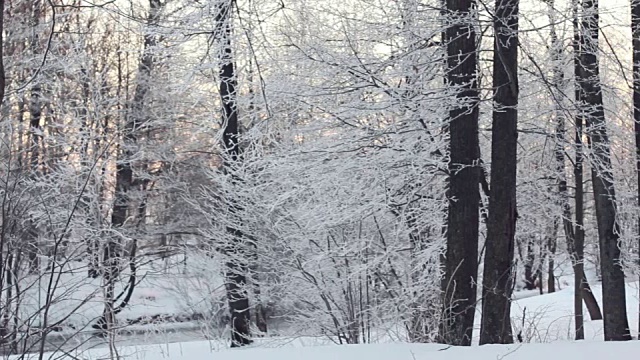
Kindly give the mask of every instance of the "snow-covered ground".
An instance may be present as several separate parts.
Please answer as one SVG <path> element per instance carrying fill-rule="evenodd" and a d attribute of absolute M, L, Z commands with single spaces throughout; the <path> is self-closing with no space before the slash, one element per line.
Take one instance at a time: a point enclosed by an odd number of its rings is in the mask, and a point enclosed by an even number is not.
<path fill-rule="evenodd" d="M 528 297 L 515 301 L 512 306 L 512 313 L 514 332 L 516 333 L 522 329 L 523 338 L 525 342 L 548 342 L 573 339 L 575 332 L 573 321 L 573 297 L 574 287 L 570 286 L 560 291 L 550 294 Z M 638 334 L 638 282 L 628 282 L 626 288 L 627 314 L 632 335 L 637 338 Z M 590 321 L 586 308 L 583 303 L 585 339 L 603 339 L 603 321 Z M 600 283 L 592 284 L 592 290 L 602 307 L 602 288 Z M 524 313 L 524 328 L 522 321 Z"/>
<path fill-rule="evenodd" d="M 379 360 L 441 360 L 450 359 L 499 360 L 506 359 L 529 360 L 573 358 L 584 360 L 600 360 L 613 354 L 620 359 L 635 359 L 640 351 L 640 340 L 623 343 L 603 343 L 602 338 L 602 321 L 592 321 L 585 319 L 586 340 L 579 342 L 572 341 L 574 334 L 572 313 L 573 288 L 569 286 L 555 293 L 536 296 L 527 296 L 514 301 L 512 309 L 514 333 L 522 332 L 525 343 L 505 346 L 496 345 L 466 348 L 458 348 L 435 344 L 412 344 L 394 343 L 381 337 L 381 343 L 362 345 L 332 345 L 328 338 L 287 337 L 258 338 L 251 347 L 240 349 L 227 349 L 227 340 L 202 341 L 198 331 L 173 334 L 157 334 L 143 340 L 120 338 L 117 342 L 117 350 L 113 353 L 104 342 L 97 348 L 82 346 L 68 354 L 48 353 L 44 358 L 67 358 L 98 359 L 119 358 L 146 360 L 173 359 L 203 360 L 214 358 L 220 360 L 252 360 L 256 358 L 263 360 L 349 360 L 356 359 Z M 629 319 L 633 334 L 637 337 L 638 301 L 638 282 L 630 282 L 627 287 L 627 301 Z M 592 284 L 594 294 L 601 301 L 601 284 Z M 522 329 L 522 313 L 526 314 Z"/>
<path fill-rule="evenodd" d="M 210 342 L 200 341 L 159 345 L 134 346 L 119 348 L 116 354 L 105 348 L 82 353 L 78 358 L 90 360 L 115 358 L 118 356 L 123 359 L 156 360 L 164 359 L 179 360 L 256 360 L 351 360 L 356 359 L 379 360 L 500 360 L 506 359 L 523 360 L 563 359 L 598 360 L 608 359 L 612 355 L 621 360 L 636 359 L 640 351 L 640 340 L 623 343 L 606 343 L 598 341 L 569 342 L 538 344 L 491 345 L 468 347 L 452 347 L 436 344 L 406 344 L 396 343 L 357 345 L 300 346 L 290 343 L 285 346 L 274 347 L 254 346 L 247 348 L 215 351 Z M 46 359 L 61 358 L 71 358 L 76 354 L 47 354 Z"/>
<path fill-rule="evenodd" d="M 228 342 L 222 332 L 216 334 L 209 329 L 203 331 L 197 321 L 191 323 L 158 325 L 150 324 L 127 325 L 126 329 L 136 333 L 122 333 L 116 337 L 117 356 L 139 360 L 181 359 L 198 360 L 202 359 L 237 360 L 259 358 L 263 360 L 291 360 L 295 359 L 316 360 L 365 358 L 369 360 L 459 359 L 490 360 L 500 359 L 539 360 L 546 355 L 549 359 L 572 358 L 601 360 L 614 352 L 619 359 L 635 358 L 640 351 L 640 340 L 624 344 L 604 344 L 602 321 L 591 321 L 584 308 L 586 340 L 577 344 L 573 341 L 575 330 L 573 324 L 573 286 L 571 273 L 559 271 L 557 285 L 560 290 L 554 293 L 541 295 L 536 291 L 520 291 L 515 294 L 512 309 L 512 321 L 515 334 L 522 333 L 524 344 L 459 348 L 433 344 L 406 344 L 393 342 L 394 335 L 376 334 L 377 344 L 351 346 L 337 346 L 325 337 L 301 337 L 284 332 L 282 336 L 258 338 L 250 348 L 228 350 Z M 224 294 L 218 269 L 203 262 L 201 268 L 190 266 L 190 273 L 185 273 L 178 267 L 163 268 L 146 264 L 139 274 L 144 274 L 136 288 L 131 304 L 117 317 L 122 324 L 142 316 L 191 314 L 195 312 L 209 312 L 213 309 L 224 309 Z M 53 304 L 51 317 L 55 319 L 74 312 L 64 323 L 76 329 L 88 326 L 102 311 L 101 294 L 93 292 L 100 287 L 100 279 L 87 279 L 81 272 L 63 273 L 58 291 L 60 301 Z M 95 359 L 116 358 L 116 354 L 110 352 L 106 339 L 96 339 L 92 334 L 67 337 L 66 350 L 74 348 L 71 354 L 49 353 L 44 358 L 68 358 Z M 627 308 L 632 335 L 638 337 L 638 282 L 628 282 L 627 287 Z M 27 292 L 26 305 L 22 311 L 36 310 L 37 289 L 42 287 L 34 287 Z M 590 275 L 591 286 L 601 306 L 601 285 Z M 478 336 L 481 313 L 479 305 L 477 316 L 476 340 Z M 54 341 L 49 348 L 54 349 L 59 344 Z M 214 340 L 204 341 L 212 336 Z"/>
<path fill-rule="evenodd" d="M 201 259 L 192 259 L 187 273 L 181 264 L 165 264 L 159 261 L 142 265 L 137 272 L 136 286 L 129 304 L 117 316 L 118 325 L 131 327 L 135 324 L 153 322 L 184 322 L 200 318 L 213 316 L 224 311 L 225 303 L 223 282 L 215 262 Z M 49 281 L 53 282 L 52 301 L 48 313 L 47 324 L 57 323 L 60 332 L 70 333 L 90 328 L 102 314 L 104 307 L 102 278 L 93 279 L 86 277 L 86 266 L 71 262 L 65 265 L 63 271 L 57 270 L 52 277 L 50 272 L 40 276 L 30 275 L 21 281 L 25 285 L 20 302 L 21 319 L 30 319 L 30 326 L 35 327 L 44 322 L 42 311 L 49 287 Z M 124 272 L 121 280 L 116 285 L 116 296 L 122 292 L 127 284 L 128 273 Z"/>

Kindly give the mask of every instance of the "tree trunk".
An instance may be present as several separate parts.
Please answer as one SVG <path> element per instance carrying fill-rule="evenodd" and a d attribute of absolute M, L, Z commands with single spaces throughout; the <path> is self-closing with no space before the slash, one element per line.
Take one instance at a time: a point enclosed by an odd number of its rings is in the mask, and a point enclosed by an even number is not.
<path fill-rule="evenodd" d="M 633 66 L 633 93 L 634 115 L 634 128 L 635 134 L 636 156 L 637 182 L 637 198 L 639 208 L 640 206 L 640 0 L 631 0 L 632 27 Z M 638 247 L 638 266 L 640 266 L 640 218 L 637 218 L 638 223 L 637 234 L 639 240 Z M 639 315 L 638 324 L 640 329 L 640 308 L 639 311 Z"/>
<path fill-rule="evenodd" d="M 595 297 L 592 292 L 584 271 L 584 197 L 583 166 L 584 160 L 582 139 L 583 129 L 583 119 L 580 115 L 576 117 L 576 164 L 574 169 L 575 191 L 576 226 L 575 227 L 574 236 L 575 241 L 574 246 L 575 256 L 574 279 L 583 279 L 575 284 L 577 284 L 574 297 L 581 296 L 588 310 L 591 320 L 603 320 L 602 313 Z M 581 306 L 579 311 L 582 312 Z"/>
<path fill-rule="evenodd" d="M 451 109 L 449 115 L 450 150 L 447 229 L 446 234 L 447 243 L 444 261 L 443 298 L 443 315 L 439 329 L 440 342 L 455 345 L 471 345 L 476 303 L 476 291 L 479 225 L 479 159 L 477 65 L 476 55 L 477 47 L 472 12 L 476 7 L 476 0 L 447 0 L 446 5 L 450 16 L 456 17 L 456 22 L 447 28 L 444 35 L 447 49 L 447 64 L 446 79 L 449 86 L 457 90 L 458 107 Z"/>
<path fill-rule="evenodd" d="M 517 129 L 518 80 L 517 76 L 518 55 L 518 20 L 519 0 L 497 0 L 494 21 L 494 53 L 493 72 L 494 106 L 492 128 L 492 140 L 491 187 L 489 203 L 489 220 L 487 226 L 486 252 L 484 264 L 483 283 L 483 296 L 480 344 L 513 342 L 510 311 L 513 286 L 513 262 L 517 212 L 516 207 Z"/>
<path fill-rule="evenodd" d="M 116 187 L 111 222 L 113 227 L 120 229 L 124 227 L 128 219 L 131 206 L 131 193 L 134 183 L 132 160 L 137 146 L 138 132 L 147 121 L 147 117 L 144 111 L 145 102 L 150 88 L 150 79 L 154 64 L 153 48 L 157 43 L 157 34 L 147 33 L 144 37 L 143 51 L 138 68 L 137 77 L 137 82 L 131 106 L 131 110 L 126 119 L 123 131 L 123 140 L 116 166 Z M 105 245 L 103 261 L 104 265 L 104 278 L 106 285 L 106 302 L 103 317 L 97 324 L 105 324 L 106 331 L 114 320 L 115 312 L 113 300 L 114 284 L 119 271 L 119 260 L 122 254 L 120 240 L 109 236 Z M 149 26 L 157 25 L 160 13 L 164 4 L 159 0 L 149 0 L 150 7 L 147 22 Z"/>
<path fill-rule="evenodd" d="M 112 216 L 112 222 L 113 226 L 120 227 L 124 225 L 127 219 L 128 212 L 130 205 L 129 193 L 134 183 L 131 159 L 134 155 L 134 149 L 136 146 L 138 135 L 137 133 L 146 121 L 146 116 L 144 113 L 144 109 L 146 97 L 149 90 L 151 74 L 154 64 L 154 58 L 152 53 L 152 49 L 157 43 L 157 35 L 153 34 L 146 34 L 144 38 L 144 46 L 138 69 L 138 76 L 130 113 L 127 117 L 123 133 L 123 145 L 120 152 L 116 168 L 116 190 Z M 157 25 L 159 14 L 163 5 L 159 0 L 149 0 L 150 8 L 147 23 L 149 25 Z"/>
<path fill-rule="evenodd" d="M 29 175 L 32 179 L 37 175 L 40 170 L 39 166 L 41 146 L 40 140 L 42 136 L 42 129 L 41 125 L 43 105 L 42 104 L 42 86 L 40 77 L 34 69 L 34 76 L 30 90 L 30 97 L 28 106 L 29 112 L 29 121 L 28 154 L 31 173 Z M 29 240 L 26 247 L 27 253 L 30 261 L 29 272 L 34 274 L 39 268 L 39 257 L 38 230 L 34 221 L 29 221 L 24 225 L 29 228 L 25 229 L 29 235 Z M 42 14 L 42 3 L 38 0 L 32 2 L 32 15 L 31 24 L 33 31 L 30 41 L 30 51 L 35 55 L 40 53 L 38 28 Z"/>
<path fill-rule="evenodd" d="M 38 171 L 39 157 L 39 141 L 42 129 L 40 123 L 42 115 L 42 86 L 38 74 L 32 81 L 29 109 L 30 118 L 29 129 L 31 135 L 30 158 L 31 169 L 34 174 Z M 30 45 L 33 54 L 38 54 L 39 50 L 39 38 L 38 27 L 40 22 L 41 12 L 41 0 L 37 0 L 32 3 L 33 9 L 32 22 L 33 32 Z"/>
<path fill-rule="evenodd" d="M 527 243 L 527 252 L 524 266 L 525 276 L 525 290 L 532 290 L 536 289 L 536 277 L 540 282 L 543 280 L 538 278 L 537 273 L 534 276 L 533 266 L 535 262 L 535 258 L 536 258 L 533 239 L 532 237 L 529 237 Z"/>
<path fill-rule="evenodd" d="M 626 311 L 625 278 L 620 262 L 619 236 L 620 230 L 616 217 L 617 213 L 610 152 L 610 146 L 606 128 L 597 54 L 598 50 L 598 37 L 599 27 L 598 0 L 584 0 L 583 5 L 579 70 L 577 77 L 582 99 L 582 111 L 587 124 L 586 133 L 589 139 L 593 154 L 592 165 L 592 178 L 595 201 L 602 272 L 604 327 L 605 341 L 627 340 L 631 339 Z"/>
<path fill-rule="evenodd" d="M 548 262 L 548 267 L 547 292 L 552 293 L 556 291 L 555 286 L 555 281 L 556 281 L 554 273 L 555 267 L 555 256 L 557 248 L 557 240 L 558 222 L 554 219 L 553 225 L 546 242 L 548 248 L 547 255 L 549 259 Z"/>
<path fill-rule="evenodd" d="M 591 290 L 583 269 L 584 233 L 584 192 L 583 183 L 582 116 L 578 113 L 575 118 L 576 130 L 575 140 L 576 154 L 574 171 L 575 191 L 575 209 L 576 213 L 575 226 L 570 222 L 572 218 L 564 166 L 565 162 L 565 157 L 563 145 L 566 141 L 565 134 L 565 120 L 561 113 L 562 107 L 558 106 L 558 117 L 556 125 L 556 140 L 555 155 L 557 163 L 558 181 L 561 205 L 563 212 L 563 225 L 567 247 L 574 272 L 574 322 L 576 334 L 576 340 L 584 340 L 584 319 L 582 303 L 584 302 L 590 315 L 591 320 L 601 320 L 602 316 L 599 306 Z M 574 5 L 574 63 L 575 73 L 578 74 L 579 68 L 579 55 L 580 35 L 577 14 L 577 9 Z M 564 77 L 563 71 L 556 67 L 556 78 Z M 576 100 L 580 102 L 580 93 L 576 88 Z"/>
<path fill-rule="evenodd" d="M 6 82 L 5 76 L 4 61 L 4 54 L 3 50 L 4 46 L 4 40 L 3 36 L 4 30 L 4 1 L 0 1 L 0 109 L 3 105 L 4 98 Z M 0 266 L 3 266 L 5 259 L 3 255 L 5 251 L 4 246 L 4 236 L 2 236 L 2 240 L 0 240 Z M 5 286 L 4 280 L 4 276 L 0 275 L 0 304 L 2 304 L 2 290 Z M 6 335 L 7 329 L 0 322 L 0 339 L 4 339 Z M 0 340 L 0 344 L 2 344 L 4 340 Z M 4 210 L 1 215 L 5 215 Z M 0 267 L 0 273 L 2 272 L 2 268 Z"/>
<path fill-rule="evenodd" d="M 537 276 L 536 276 L 538 280 L 537 281 L 539 292 L 540 296 L 544 294 L 543 283 L 543 276 L 542 267 L 539 267 L 537 272 Z M 542 254 L 540 256 L 542 259 Z"/>
<path fill-rule="evenodd" d="M 0 106 L 2 106 L 4 98 L 6 83 L 6 79 L 4 65 L 4 54 L 3 50 L 4 46 L 4 40 L 3 36 L 4 30 L 4 1 L 0 1 Z"/>
<path fill-rule="evenodd" d="M 220 81 L 219 92 L 222 105 L 223 149 L 225 154 L 223 167 L 228 171 L 232 171 L 241 156 L 241 150 L 239 144 L 239 127 L 237 107 L 237 79 L 232 45 L 231 16 L 233 1 L 229 0 L 221 0 L 216 18 L 215 35 L 221 45 L 220 68 Z M 231 315 L 231 347 L 240 347 L 251 343 L 250 320 L 251 319 L 247 287 L 247 275 L 249 268 L 243 246 L 243 233 L 236 227 L 227 227 L 228 231 L 232 240 L 225 250 L 228 258 L 226 265 L 226 288 L 229 307 Z M 234 201 L 230 200 L 232 213 L 236 212 Z"/>
<path fill-rule="evenodd" d="M 568 252 L 574 272 L 574 315 L 575 339 L 580 340 L 584 339 L 584 319 L 582 303 L 583 299 L 583 275 L 582 264 L 577 261 L 578 257 L 576 247 L 577 243 L 576 238 L 576 233 L 579 229 L 574 230 L 574 227 L 571 221 L 572 217 L 565 170 L 565 159 L 564 146 L 566 141 L 565 134 L 565 119 L 562 105 L 556 104 L 556 113 L 555 144 L 554 149 L 558 181 L 559 199 L 562 210 L 562 220 Z M 576 150 L 576 167 L 574 170 L 576 185 L 575 199 L 576 207 L 576 217 L 578 217 L 578 208 L 582 213 L 582 199 L 578 199 L 578 196 L 582 196 L 582 178 L 581 161 L 582 155 Z M 559 64 L 555 64 L 554 69 L 554 90 L 559 89 L 564 80 L 564 73 Z M 554 60 L 560 61 L 562 49 L 560 46 L 554 26 L 552 29 L 553 48 L 556 53 Z M 553 15 L 554 3 L 550 2 L 550 11 Z M 579 136 L 576 137 L 576 147 L 582 147 L 578 144 Z M 549 20 L 553 25 L 555 22 L 555 16 Z M 581 167 L 578 174 L 578 165 Z M 578 59 L 574 55 L 574 60 Z M 576 127 L 578 122 L 576 118 Z"/>

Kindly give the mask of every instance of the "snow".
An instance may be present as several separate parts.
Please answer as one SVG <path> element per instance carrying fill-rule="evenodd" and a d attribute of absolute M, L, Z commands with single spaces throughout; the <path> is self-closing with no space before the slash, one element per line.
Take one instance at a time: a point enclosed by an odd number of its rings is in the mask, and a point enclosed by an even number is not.
<path fill-rule="evenodd" d="M 597 360 L 606 359 L 615 353 L 616 359 L 635 359 L 640 351 L 640 341 L 632 341 L 621 343 L 609 343 L 593 341 L 573 342 L 562 342 L 547 344 L 490 345 L 467 347 L 451 347 L 439 344 L 410 344 L 398 343 L 355 345 L 338 345 L 303 347 L 292 344 L 273 348 L 253 346 L 249 348 L 214 351 L 210 342 L 196 342 L 125 347 L 117 350 L 121 359 L 142 360 L 158 360 L 162 359 L 181 360 L 256 360 L 355 360 L 359 359 L 376 360 L 496 360 L 508 359 L 521 360 L 564 359 Z M 109 349 L 96 349 L 83 353 L 79 358 L 90 360 L 111 358 Z M 77 354 L 47 354 L 46 358 L 72 359 Z"/>
<path fill-rule="evenodd" d="M 603 327 L 602 321 L 591 321 L 585 308 L 585 341 L 577 342 L 573 341 L 575 331 L 573 327 L 573 289 L 570 276 L 562 276 L 561 290 L 551 294 L 538 295 L 537 291 L 520 291 L 513 295 L 512 318 L 514 333 L 522 332 L 524 344 L 479 346 L 475 345 L 470 348 L 449 347 L 441 344 L 410 344 L 394 342 L 389 334 L 378 334 L 379 343 L 362 345 L 334 345 L 327 337 L 279 337 L 257 338 L 252 346 L 240 349 L 227 349 L 228 343 L 224 336 L 216 336 L 215 340 L 203 341 L 205 336 L 197 324 L 166 324 L 174 333 L 152 333 L 131 337 L 121 336 L 116 338 L 117 354 L 111 352 L 104 342 L 77 344 L 78 348 L 70 353 L 46 353 L 44 359 L 104 359 L 115 358 L 147 360 L 173 359 L 198 360 L 202 359 L 231 360 L 298 360 L 366 359 L 371 360 L 460 360 L 464 359 L 483 360 L 500 360 L 504 359 L 531 360 L 572 358 L 601 360 L 612 353 L 622 360 L 636 358 L 640 350 L 640 341 L 621 343 L 606 343 L 602 341 Z M 119 316 L 120 320 L 131 319 L 144 315 L 171 314 L 210 310 L 212 305 L 203 302 L 212 299 L 212 294 L 220 291 L 221 278 L 212 275 L 216 270 L 204 272 L 192 271 L 187 274 L 176 272 L 169 273 L 148 268 L 143 271 L 146 275 L 136 289 L 131 306 Z M 75 302 L 87 296 L 89 289 L 99 287 L 90 280 L 86 280 L 83 274 L 67 273 L 60 290 L 74 291 L 75 295 L 65 302 L 56 303 L 54 314 L 69 311 Z M 632 335 L 638 337 L 638 282 L 628 282 L 627 287 L 627 308 Z M 86 324 L 92 316 L 97 316 L 102 310 L 100 298 L 81 306 L 76 317 L 68 321 Z M 127 325 L 126 330 L 144 331 L 153 328 L 160 331 L 162 325 Z M 591 279 L 592 289 L 601 306 L 601 284 Z M 477 342 L 481 312 L 477 311 L 475 337 Z M 35 358 L 36 353 L 25 358 Z"/>
<path fill-rule="evenodd" d="M 512 314 L 514 334 L 522 330 L 524 341 L 540 343 L 574 339 L 575 333 L 573 322 L 573 305 L 574 287 L 570 286 L 554 293 L 523 298 L 512 302 Z M 638 337 L 638 282 L 628 282 L 626 288 L 627 313 L 631 332 L 633 336 Z M 603 320 L 591 321 L 583 304 L 585 339 L 591 339 L 598 340 L 603 338 Z M 602 308 L 602 288 L 600 283 L 592 283 L 592 290 Z M 523 311 L 525 315 L 524 328 L 522 324 Z"/>
<path fill-rule="evenodd" d="M 225 307 L 223 281 L 216 266 L 204 260 L 196 259 L 186 274 L 181 266 L 160 267 L 152 263 L 145 264 L 138 269 L 138 278 L 136 287 L 129 305 L 116 317 L 122 326 L 139 320 L 143 317 L 179 317 L 182 322 L 189 321 L 194 314 L 211 316 Z M 101 278 L 93 279 L 86 277 L 86 267 L 69 262 L 62 271 L 56 269 L 52 279 L 57 282 L 53 292 L 51 307 L 47 320 L 49 324 L 58 322 L 62 333 L 74 333 L 81 329 L 88 329 L 102 314 L 104 307 Z M 51 277 L 50 272 L 40 276 L 31 274 L 21 281 L 25 284 L 24 294 L 21 303 L 21 319 L 31 319 L 36 326 L 42 319 L 41 309 L 47 296 L 48 284 Z M 128 273 L 124 273 L 116 286 L 116 295 L 122 291 L 127 282 Z"/>

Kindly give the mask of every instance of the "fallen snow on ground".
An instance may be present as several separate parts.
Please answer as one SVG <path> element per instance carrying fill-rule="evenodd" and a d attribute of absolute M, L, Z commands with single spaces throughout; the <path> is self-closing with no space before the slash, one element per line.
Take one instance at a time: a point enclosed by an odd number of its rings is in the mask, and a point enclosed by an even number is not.
<path fill-rule="evenodd" d="M 257 358 L 263 360 L 349 360 L 356 359 L 379 360 L 461 360 L 471 358 L 475 360 L 501 360 L 505 359 L 526 360 L 577 358 L 584 360 L 601 360 L 614 354 L 620 360 L 635 358 L 640 351 L 640 341 L 621 343 L 603 343 L 602 338 L 602 321 L 590 321 L 584 308 L 585 318 L 586 341 L 574 342 L 573 309 L 573 287 L 566 283 L 562 290 L 555 293 L 536 296 L 517 296 L 512 306 L 512 319 L 515 334 L 521 331 L 525 344 L 478 346 L 459 348 L 435 344 L 404 344 L 391 341 L 392 336 L 380 335 L 378 344 L 340 346 L 331 344 L 327 337 L 280 337 L 258 338 L 251 347 L 239 349 L 226 349 L 229 341 L 218 338 L 214 341 L 202 341 L 200 336 L 177 336 L 181 333 L 164 337 L 160 334 L 151 335 L 155 339 L 143 345 L 134 345 L 142 342 L 116 341 L 118 352 L 112 352 L 103 344 L 101 348 L 80 347 L 71 353 L 47 353 L 45 359 L 105 359 L 116 358 L 138 360 L 184 359 L 193 360 L 207 359 L 226 360 L 253 360 Z M 632 334 L 638 336 L 638 282 L 629 282 L 627 286 L 627 308 Z M 142 287 L 138 299 L 150 298 L 160 290 Z M 592 282 L 592 289 L 601 306 L 601 287 L 599 283 Z M 475 318 L 478 325 L 481 317 L 480 310 Z M 473 338 L 478 338 L 479 325 Z M 153 341 L 161 344 L 152 345 Z M 154 302 L 160 299 L 148 300 Z M 524 327 L 522 318 L 524 313 Z"/>
<path fill-rule="evenodd" d="M 129 304 L 117 317 L 120 325 L 139 322 L 141 318 L 152 318 L 158 322 L 171 316 L 180 321 L 195 320 L 193 314 L 210 316 L 225 309 L 223 280 L 215 262 L 210 260 L 194 258 L 187 271 L 179 264 L 169 264 L 165 268 L 162 264 L 146 263 L 138 268 L 136 286 Z M 44 306 L 50 280 L 54 283 L 51 297 L 52 301 L 47 320 L 47 324 L 58 323 L 63 332 L 72 332 L 88 328 L 100 317 L 104 309 L 102 278 L 93 279 L 87 278 L 86 269 L 82 263 L 69 262 L 63 269 L 57 269 L 53 276 L 50 272 L 41 276 L 33 275 L 28 276 L 22 281 L 24 290 L 21 299 L 20 310 L 22 319 L 30 319 L 30 326 L 37 326 L 44 321 L 41 310 Z M 116 295 L 125 291 L 129 274 L 125 270 L 116 286 Z"/>
<path fill-rule="evenodd" d="M 571 286 L 554 293 L 524 298 L 514 301 L 512 305 L 512 321 L 515 335 L 522 330 L 523 341 L 540 343 L 562 340 L 571 340 L 575 338 L 575 331 L 573 314 L 574 288 Z M 638 307 L 638 282 L 628 282 L 626 288 L 627 314 L 632 335 L 638 337 Z M 591 321 L 587 311 L 583 304 L 585 339 L 593 339 L 598 340 L 603 338 L 603 321 Z M 592 290 L 602 308 L 602 287 L 600 283 L 592 284 Z"/>
<path fill-rule="evenodd" d="M 509 360 L 571 359 L 590 360 L 602 360 L 615 355 L 616 359 L 635 359 L 640 351 L 640 342 L 610 343 L 588 341 L 584 342 L 561 342 L 546 344 L 491 345 L 468 347 L 452 347 L 436 344 L 408 344 L 394 343 L 384 344 L 319 346 L 309 347 L 287 346 L 275 348 L 256 347 L 213 351 L 209 342 L 198 342 L 126 347 L 118 350 L 118 356 L 123 359 L 140 360 L 159 360 L 163 359 L 180 360 L 256 360 L 352 360 L 356 359 L 377 360 L 460 360 L 472 359 L 477 360 Z M 70 359 L 74 357 L 90 360 L 116 358 L 115 354 L 110 354 L 109 349 L 100 349 L 78 354 L 47 354 L 46 359 Z"/>

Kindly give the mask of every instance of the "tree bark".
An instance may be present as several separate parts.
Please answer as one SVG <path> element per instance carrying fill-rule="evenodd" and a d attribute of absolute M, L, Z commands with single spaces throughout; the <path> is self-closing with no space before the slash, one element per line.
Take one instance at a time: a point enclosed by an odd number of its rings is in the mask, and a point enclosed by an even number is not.
<path fill-rule="evenodd" d="M 37 76 L 34 69 L 34 76 L 30 90 L 30 97 L 28 106 L 29 112 L 29 139 L 28 154 L 31 173 L 28 175 L 33 178 L 39 173 L 40 169 L 39 165 L 41 148 L 42 129 L 41 125 L 43 105 L 42 104 L 42 85 L 39 74 Z M 39 257 L 38 230 L 34 221 L 28 221 L 26 230 L 29 234 L 28 241 L 26 248 L 30 262 L 29 273 L 35 273 L 39 268 Z M 30 24 L 33 28 L 33 32 L 30 41 L 30 50 L 34 56 L 40 52 L 39 41 L 40 36 L 39 32 L 40 18 L 42 15 L 42 6 L 41 1 L 37 0 L 32 2 L 32 17 Z"/>
<path fill-rule="evenodd" d="M 448 27 L 444 34 L 447 51 L 446 78 L 448 85 L 457 91 L 457 106 L 449 111 L 450 148 L 447 229 L 446 233 L 447 245 L 444 259 L 443 300 L 443 315 L 439 329 L 440 342 L 455 345 L 471 345 L 476 303 L 476 285 L 478 263 L 479 209 L 480 198 L 479 189 L 479 167 L 477 64 L 476 55 L 477 47 L 472 12 L 476 6 L 475 0 L 446 0 L 448 14 L 454 19 L 454 24 Z"/>
<path fill-rule="evenodd" d="M 146 121 L 146 116 L 144 112 L 145 101 L 149 90 L 151 74 L 154 64 L 154 57 L 152 53 L 152 48 L 156 46 L 158 37 L 154 34 L 145 34 L 143 52 L 138 68 L 138 77 L 133 99 L 131 105 L 131 109 L 126 121 L 123 133 L 123 144 L 117 164 L 116 175 L 116 190 L 112 216 L 112 222 L 113 226 L 120 227 L 124 225 L 127 219 L 130 203 L 129 193 L 134 183 L 131 157 L 133 157 L 138 137 L 138 132 Z M 148 25 L 157 25 L 159 18 L 159 14 L 163 5 L 159 0 L 149 0 L 150 8 L 147 20 Z"/>
<path fill-rule="evenodd" d="M 29 129 L 31 135 L 30 158 L 31 169 L 34 174 L 38 171 L 39 159 L 39 150 L 41 134 L 42 129 L 40 124 L 42 116 L 42 86 L 38 75 L 33 80 L 31 88 L 29 111 L 30 116 Z M 40 23 L 40 18 L 42 14 L 41 9 L 41 0 L 37 0 L 32 3 L 33 9 L 32 22 L 33 32 L 30 44 L 31 50 L 36 55 L 39 51 L 39 38 L 38 27 Z"/>
<path fill-rule="evenodd" d="M 547 239 L 546 244 L 548 248 L 547 255 L 549 259 L 548 264 L 547 292 L 552 293 L 556 291 L 555 286 L 555 281 L 556 281 L 554 273 L 555 267 L 555 256 L 557 248 L 557 242 L 558 222 L 554 219 L 552 226 Z"/>
<path fill-rule="evenodd" d="M 232 171 L 241 157 L 241 149 L 239 143 L 239 125 L 237 107 L 237 79 L 232 44 L 231 15 L 233 4 L 233 0 L 221 0 L 216 18 L 216 28 L 215 35 L 221 44 L 220 67 L 220 80 L 219 93 L 222 105 L 222 125 L 223 129 L 222 144 L 225 156 L 223 165 L 225 170 Z M 250 320 L 251 319 L 247 287 L 247 275 L 249 268 L 243 247 L 244 237 L 242 231 L 237 226 L 226 228 L 232 240 L 225 250 L 228 260 L 226 264 L 226 289 L 231 318 L 231 347 L 240 347 L 251 343 Z M 232 215 L 239 210 L 234 201 L 230 199 Z"/>
<path fill-rule="evenodd" d="M 123 131 L 123 139 L 116 166 L 116 187 L 111 222 L 114 228 L 122 229 L 126 225 L 131 207 L 131 194 L 134 184 L 134 178 L 132 162 L 137 145 L 138 133 L 148 120 L 144 112 L 145 103 L 150 87 L 150 79 L 154 64 L 153 48 L 157 43 L 157 34 L 147 33 L 144 37 L 143 52 L 138 66 L 137 81 L 133 99 L 131 103 L 131 109 L 126 119 Z M 119 272 L 119 259 L 122 254 L 120 241 L 113 237 L 109 237 L 105 245 L 103 258 L 104 270 L 104 278 L 107 299 L 103 316 L 98 322 L 107 331 L 116 313 L 113 302 L 114 290 L 114 284 Z M 160 13 L 164 4 L 159 0 L 149 0 L 150 8 L 146 23 L 150 26 L 157 25 Z"/>
<path fill-rule="evenodd" d="M 632 30 L 633 65 L 633 93 L 634 115 L 634 128 L 635 134 L 636 156 L 637 184 L 637 198 L 639 208 L 640 206 L 640 0 L 631 0 Z M 638 266 L 640 266 L 640 218 L 637 218 L 638 223 L 637 234 L 639 240 L 638 247 Z M 638 324 L 640 329 L 640 308 L 639 311 L 639 315 Z"/>
<path fill-rule="evenodd" d="M 600 80 L 598 58 L 597 59 L 599 28 L 598 0 L 583 0 L 579 71 L 577 77 L 582 99 L 582 112 L 586 121 L 586 133 L 589 139 L 593 154 L 592 165 L 592 179 L 595 202 L 602 272 L 604 326 L 604 336 L 607 341 L 631 340 L 626 309 L 625 278 L 620 262 L 619 234 L 620 230 L 616 217 L 617 213 L 610 152 L 610 145 L 607 133 Z"/>
<path fill-rule="evenodd" d="M 494 55 L 493 70 L 494 106 L 492 126 L 491 187 L 489 202 L 489 220 L 487 226 L 486 253 L 484 263 L 482 317 L 481 323 L 480 344 L 497 343 L 513 343 L 510 311 L 513 286 L 513 262 L 517 212 L 516 207 L 517 131 L 518 77 L 517 73 L 518 57 L 518 20 L 519 0 L 497 0 L 494 21 Z"/>
<path fill-rule="evenodd" d="M 582 129 L 583 119 L 581 114 L 577 114 L 575 118 L 575 145 L 576 151 L 574 171 L 575 191 L 574 197 L 575 209 L 575 226 L 570 222 L 572 218 L 564 166 L 565 162 L 564 150 L 561 145 L 565 143 L 565 125 L 564 118 L 559 118 L 556 125 L 556 144 L 555 155 L 558 167 L 560 200 L 563 211 L 563 226 L 565 234 L 567 247 L 574 272 L 574 322 L 576 334 L 576 340 L 584 340 L 584 319 L 582 303 L 584 301 L 590 316 L 591 320 L 602 320 L 602 315 L 598 303 L 590 288 L 589 284 L 584 273 L 583 259 L 584 245 L 584 196 L 583 173 L 583 160 Z M 576 76 L 580 70 L 579 48 L 581 40 L 578 21 L 577 6 L 574 6 L 574 38 L 573 42 L 574 54 L 574 68 Z M 576 101 L 580 101 L 580 92 L 576 85 L 575 97 Z M 557 68 L 557 77 L 565 75 Z"/>
<path fill-rule="evenodd" d="M 525 290 L 536 290 L 536 278 L 538 278 L 537 273 L 534 276 L 533 266 L 535 262 L 535 258 L 536 258 L 533 239 L 532 237 L 529 237 L 527 243 L 527 250 L 525 262 L 524 266 L 525 274 Z M 542 281 L 542 279 L 538 279 L 538 281 Z"/>
<path fill-rule="evenodd" d="M 0 1 L 0 105 L 1 107 L 4 100 L 5 89 L 6 85 L 6 78 L 4 66 L 4 54 L 3 50 L 4 46 L 4 40 L 3 36 L 4 32 L 4 1 Z"/>

